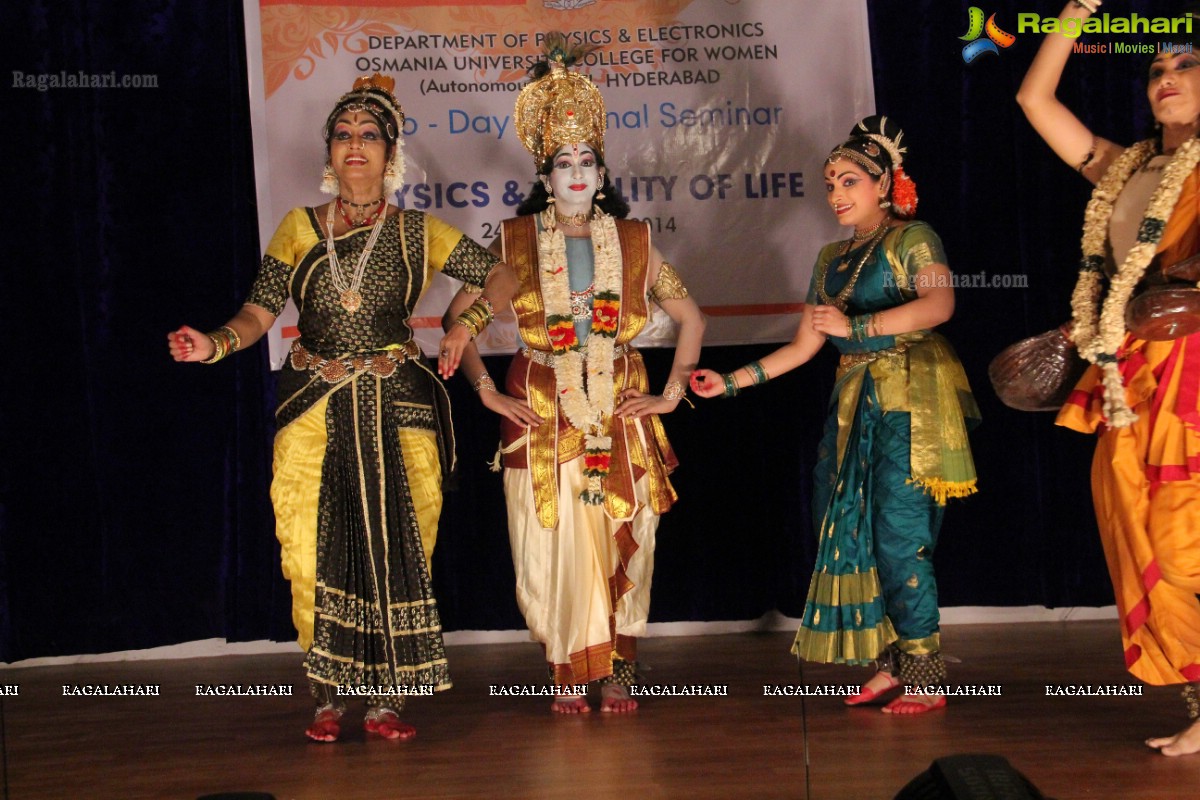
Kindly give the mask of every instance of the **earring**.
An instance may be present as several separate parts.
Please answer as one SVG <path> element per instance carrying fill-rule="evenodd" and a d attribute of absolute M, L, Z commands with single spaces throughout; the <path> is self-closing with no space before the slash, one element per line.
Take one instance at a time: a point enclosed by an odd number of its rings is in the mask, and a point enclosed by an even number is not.
<path fill-rule="evenodd" d="M 339 183 L 330 163 L 327 163 L 324 169 L 320 186 L 320 190 L 324 193 L 332 195 L 338 194 L 339 190 Z"/>
<path fill-rule="evenodd" d="M 550 205 L 556 203 L 556 199 L 553 195 L 553 191 L 551 187 L 547 184 L 545 184 L 547 195 L 547 201 Z"/>
<path fill-rule="evenodd" d="M 603 191 L 604 179 L 602 175 L 597 181 L 596 192 L 594 196 L 595 200 L 602 200 L 606 198 L 606 196 Z"/>
<path fill-rule="evenodd" d="M 881 197 L 878 204 L 879 208 L 884 210 L 889 209 L 892 205 L 891 201 Z"/>

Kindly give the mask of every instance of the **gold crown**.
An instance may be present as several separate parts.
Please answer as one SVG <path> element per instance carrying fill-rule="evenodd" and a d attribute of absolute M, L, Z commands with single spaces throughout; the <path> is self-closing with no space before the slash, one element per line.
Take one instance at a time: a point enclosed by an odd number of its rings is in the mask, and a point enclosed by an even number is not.
<path fill-rule="evenodd" d="M 604 136 L 606 129 L 606 108 L 600 91 L 587 76 L 568 70 L 564 64 L 561 51 L 557 51 L 549 57 L 550 72 L 526 85 L 519 94 L 515 106 L 515 128 L 520 141 L 533 156 L 536 171 L 564 145 L 587 141 L 603 159 Z"/>

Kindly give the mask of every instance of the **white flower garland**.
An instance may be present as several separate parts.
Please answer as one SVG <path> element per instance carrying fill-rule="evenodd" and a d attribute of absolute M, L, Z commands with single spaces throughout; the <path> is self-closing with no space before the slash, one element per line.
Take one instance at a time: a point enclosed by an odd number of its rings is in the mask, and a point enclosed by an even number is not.
<path fill-rule="evenodd" d="M 584 433 L 589 486 L 582 496 L 586 502 L 598 503 L 603 501 L 602 480 L 608 473 L 612 441 L 604 432 L 605 421 L 614 410 L 613 361 L 623 277 L 621 251 L 614 218 L 597 208 L 591 223 L 590 232 L 594 256 L 594 287 L 592 328 L 585 347 L 573 333 L 565 237 L 556 224 L 552 206 L 542 213 L 542 230 L 537 234 L 541 285 L 548 327 L 572 325 L 571 335 L 565 340 L 551 336 L 556 356 L 554 363 L 559 402 L 569 423 Z"/>
<path fill-rule="evenodd" d="M 1138 418 L 1127 405 L 1117 354 L 1126 334 L 1125 317 L 1126 305 L 1155 255 L 1168 219 L 1178 201 L 1184 182 L 1200 162 L 1200 140 L 1192 138 L 1180 146 L 1165 169 L 1139 227 L 1137 240 L 1120 266 L 1101 305 L 1105 240 L 1115 201 L 1129 179 L 1157 150 L 1154 140 L 1142 141 L 1125 150 L 1110 166 L 1094 190 L 1086 210 L 1082 240 L 1083 262 L 1071 302 L 1073 319 L 1072 337 L 1082 357 L 1103 368 L 1104 414 L 1110 427 L 1128 427 Z"/>

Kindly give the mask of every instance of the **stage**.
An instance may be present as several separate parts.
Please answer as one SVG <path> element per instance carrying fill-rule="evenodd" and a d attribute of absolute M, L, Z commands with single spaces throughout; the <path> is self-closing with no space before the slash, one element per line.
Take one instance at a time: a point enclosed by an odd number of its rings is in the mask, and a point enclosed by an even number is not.
<path fill-rule="evenodd" d="M 22 667 L 2 670 L 2 682 L 20 693 L 4 697 L 8 796 L 12 800 L 83 798 L 90 800 L 185 799 L 231 790 L 268 792 L 280 800 L 373 800 L 385 798 L 805 798 L 803 701 L 807 714 L 812 799 L 831 800 L 889 799 L 936 758 L 959 753 L 1001 754 L 1047 796 L 1058 799 L 1175 800 L 1193 795 L 1200 782 L 1200 756 L 1171 760 L 1144 747 L 1143 738 L 1176 732 L 1186 724 L 1183 704 L 1175 688 L 1140 687 L 1123 669 L 1116 621 L 1087 622 L 946 626 L 943 635 L 953 689 L 971 694 L 951 698 L 947 708 L 911 719 L 882 714 L 877 707 L 847 709 L 839 696 L 794 695 L 800 682 L 788 632 L 651 638 L 640 643 L 647 695 L 635 714 L 552 715 L 547 697 L 512 695 L 536 688 L 544 673 L 535 644 L 458 645 L 447 648 L 455 688 L 445 693 L 410 700 L 405 719 L 419 728 L 416 740 L 400 743 L 365 738 L 360 726 L 362 702 L 352 698 L 339 743 L 310 744 L 301 733 L 312 708 L 301 673 L 300 653 Z M 805 664 L 803 678 L 810 692 L 838 692 L 867 678 L 866 669 Z M 258 696 L 211 696 L 219 685 L 269 693 Z M 158 695 L 88 696 L 92 686 Z M 1080 697 L 1084 687 L 1117 693 Z"/>

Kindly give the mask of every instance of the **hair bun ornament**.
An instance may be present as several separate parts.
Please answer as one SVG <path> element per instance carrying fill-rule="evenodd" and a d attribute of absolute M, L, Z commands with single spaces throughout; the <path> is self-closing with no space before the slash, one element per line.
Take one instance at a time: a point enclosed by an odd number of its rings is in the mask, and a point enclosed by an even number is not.
<path fill-rule="evenodd" d="M 877 142 L 889 155 L 894 169 L 898 169 L 903 164 L 903 157 L 908 149 L 900 145 L 905 132 L 885 115 L 873 115 L 860 120 L 850 131 L 850 137 L 865 137 Z"/>
<path fill-rule="evenodd" d="M 353 85 L 352 91 L 361 91 L 367 89 L 377 89 L 382 91 L 394 98 L 395 79 L 390 76 L 386 76 L 377 72 L 370 76 L 361 76 L 356 79 Z"/>
<path fill-rule="evenodd" d="M 599 89 L 586 75 L 568 69 L 596 47 L 588 45 L 571 45 L 562 32 L 551 32 L 545 36 L 543 47 L 545 59 L 530 70 L 533 79 L 520 91 L 515 106 L 515 129 L 522 144 L 533 155 L 536 171 L 564 145 L 586 141 L 602 159 L 607 121 L 605 104 Z"/>
<path fill-rule="evenodd" d="M 329 140 L 336 117 L 341 111 L 366 111 L 377 117 L 383 127 L 389 142 L 399 137 L 405 123 L 406 117 L 402 107 L 394 95 L 395 81 L 393 77 L 374 72 L 371 76 L 364 75 L 356 78 L 351 90 L 339 98 L 327 120 L 324 130 L 325 141 Z"/>

